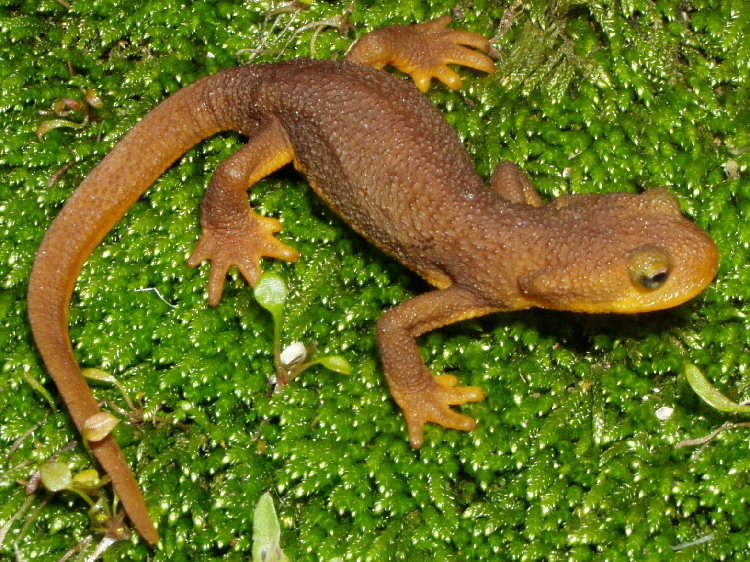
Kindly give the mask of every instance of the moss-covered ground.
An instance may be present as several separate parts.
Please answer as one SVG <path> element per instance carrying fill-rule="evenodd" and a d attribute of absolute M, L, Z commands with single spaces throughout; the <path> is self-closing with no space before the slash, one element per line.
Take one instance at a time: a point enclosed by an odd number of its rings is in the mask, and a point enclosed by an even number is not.
<path fill-rule="evenodd" d="M 380 311 L 426 289 L 425 283 L 354 234 L 317 199 L 302 177 L 287 169 L 261 182 L 249 195 L 257 209 L 284 221 L 283 239 L 302 252 L 299 264 L 266 263 L 288 280 L 291 290 L 284 341 L 318 341 L 323 352 L 344 354 L 356 372 L 351 378 L 315 367 L 277 396 L 269 397 L 267 378 L 272 371 L 272 321 L 237 274 L 229 277 L 223 301 L 215 310 L 206 305 L 207 266 L 191 271 L 184 263 L 198 237 L 198 205 L 210 172 L 243 141 L 235 134 L 218 135 L 193 149 L 155 184 L 96 250 L 81 275 L 71 308 L 71 333 L 81 364 L 113 372 L 155 421 L 120 425 L 116 433 L 145 492 L 163 540 L 155 551 L 135 540 L 120 542 L 105 552 L 108 560 L 248 560 L 254 507 L 263 492 L 272 489 L 282 523 L 282 545 L 292 560 L 578 560 L 742 560 L 750 543 L 750 430 L 741 427 L 722 432 L 704 447 L 675 447 L 736 419 L 712 410 L 697 398 L 680 373 L 685 362 L 697 364 L 722 392 L 738 402 L 748 399 L 750 191 L 750 5 L 744 0 L 601 0 L 516 2 L 480 0 L 358 0 L 350 16 L 353 32 L 310 24 L 345 15 L 349 3 L 314 1 L 309 10 L 274 15 L 268 2 L 137 0 L 0 0 L 0 296 L 0 527 L 26 502 L 25 485 L 41 462 L 78 437 L 34 347 L 25 312 L 25 291 L 36 247 L 53 217 L 87 173 L 148 110 L 177 89 L 223 67 L 309 54 L 314 33 L 316 58 L 340 57 L 358 33 L 390 23 L 420 22 L 453 11 L 464 27 L 497 38 L 499 73 L 489 78 L 467 70 L 465 88 L 457 94 L 436 86 L 429 95 L 457 129 L 485 178 L 499 159 L 515 160 L 530 174 L 544 196 L 667 187 L 678 196 L 685 212 L 712 236 L 722 251 L 718 279 L 699 298 L 674 310 L 639 316 L 586 316 L 537 310 L 486 317 L 430 333 L 419 341 L 428 367 L 486 388 L 487 400 L 462 408 L 480 424 L 471 434 L 429 426 L 422 450 L 412 451 L 405 439 L 405 424 L 382 379 L 373 330 Z M 78 496 L 62 492 L 46 503 L 38 490 L 29 510 L 4 528 L 0 557 L 54 561 L 91 533 L 86 505 Z M 60 99 L 83 100 L 88 87 L 103 100 L 81 128 L 53 127 L 40 142 L 35 133 Z M 80 445 L 59 455 L 76 471 L 92 466 Z M 57 402 L 57 411 L 25 380 L 26 373 L 43 383 Z M 126 407 L 118 391 L 98 384 L 96 396 Z"/>

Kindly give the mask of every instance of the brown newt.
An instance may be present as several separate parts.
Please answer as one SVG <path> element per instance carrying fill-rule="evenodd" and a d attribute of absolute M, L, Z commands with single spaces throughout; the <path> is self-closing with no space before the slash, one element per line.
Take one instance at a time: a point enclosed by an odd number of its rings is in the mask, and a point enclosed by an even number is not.
<path fill-rule="evenodd" d="M 262 255 L 295 261 L 299 253 L 274 237 L 281 223 L 253 212 L 245 192 L 261 178 L 290 162 L 305 174 L 316 193 L 357 232 L 427 280 L 437 289 L 414 297 L 385 312 L 376 323 L 383 370 L 393 396 L 405 414 L 411 445 L 420 447 L 426 421 L 461 430 L 474 429 L 475 421 L 449 408 L 485 397 L 480 387 L 459 387 L 454 376 L 431 374 L 421 360 L 415 337 L 444 325 L 493 312 L 539 307 L 586 312 L 643 312 L 675 306 L 693 298 L 709 284 L 717 270 L 718 252 L 710 238 L 682 215 L 676 198 L 660 187 L 640 194 L 567 195 L 545 204 L 516 164 L 500 162 L 487 185 L 477 174 L 458 137 L 439 111 L 412 84 L 378 69 L 389 63 L 411 75 L 423 92 L 435 76 L 456 90 L 462 81 L 448 63 L 494 72 L 487 39 L 469 32 L 446 29 L 449 16 L 425 24 L 387 27 L 363 36 L 343 61 L 297 60 L 232 68 L 199 80 L 163 101 L 126 135 L 81 184 L 52 223 L 39 249 L 29 283 L 28 310 L 36 344 L 79 430 L 99 409 L 75 359 L 68 331 L 68 305 L 82 264 L 110 229 L 167 167 L 197 142 L 222 130 L 237 130 L 248 137 L 247 144 L 217 167 L 202 204 L 202 234 L 188 266 L 211 260 L 208 299 L 212 306 L 220 301 L 225 273 L 234 264 L 252 286 L 258 278 Z M 111 480 L 133 525 L 148 543 L 159 540 L 138 485 L 112 435 L 89 445 Z"/>

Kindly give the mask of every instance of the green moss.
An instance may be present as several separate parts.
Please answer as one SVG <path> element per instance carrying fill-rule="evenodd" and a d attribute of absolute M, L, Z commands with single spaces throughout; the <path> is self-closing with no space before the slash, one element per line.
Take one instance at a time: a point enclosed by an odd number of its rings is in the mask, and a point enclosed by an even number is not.
<path fill-rule="evenodd" d="M 661 184 L 676 192 L 686 213 L 713 236 L 721 250 L 720 277 L 700 298 L 675 310 L 646 316 L 613 318 L 537 311 L 493 316 L 428 333 L 419 343 L 430 369 L 457 373 L 463 383 L 484 386 L 488 399 L 462 408 L 480 423 L 470 434 L 428 426 L 422 450 L 414 451 L 406 444 L 403 418 L 389 396 L 377 358 L 373 326 L 380 311 L 426 289 L 421 281 L 352 233 L 312 193 L 303 178 L 285 170 L 261 182 L 249 196 L 256 208 L 283 221 L 282 238 L 303 253 L 299 264 L 266 263 L 287 278 L 292 292 L 285 313 L 285 340 L 319 341 L 324 352 L 346 355 L 356 373 L 346 378 L 316 366 L 278 396 L 267 396 L 267 378 L 273 371 L 271 320 L 236 273 L 229 276 L 222 305 L 212 310 L 205 303 L 206 266 L 190 271 L 183 263 L 198 237 L 198 204 L 211 170 L 242 143 L 238 134 L 217 135 L 190 152 L 158 181 L 97 249 L 83 270 L 71 309 L 71 333 L 80 363 L 114 372 L 145 409 L 170 421 L 119 426 L 117 433 L 159 523 L 162 546 L 153 552 L 140 543 L 117 543 L 104 557 L 113 560 L 247 559 L 251 549 L 252 511 L 262 492 L 273 489 L 282 527 L 282 547 L 293 560 L 364 559 L 654 560 L 735 559 L 747 550 L 748 439 L 745 429 L 724 432 L 701 451 L 673 447 L 682 440 L 705 435 L 729 418 L 699 401 L 679 374 L 685 361 L 696 364 L 720 391 L 738 403 L 748 398 L 748 351 L 750 152 L 750 4 L 742 0 L 559 2 L 525 1 L 526 11 L 506 19 L 506 3 L 459 3 L 465 27 L 492 36 L 501 24 L 499 74 L 489 78 L 470 71 L 460 94 L 437 87 L 429 93 L 459 132 L 483 176 L 502 158 L 519 162 L 547 198 L 570 192 L 634 191 Z M 0 439 L 6 448 L 34 428 L 2 463 L 0 525 L 8 521 L 26 499 L 22 485 L 40 463 L 77 436 L 64 409 L 54 413 L 22 377 L 27 371 L 54 391 L 34 347 L 25 314 L 25 290 L 36 247 L 53 216 L 87 173 L 147 110 L 185 84 L 218 69 L 248 61 L 275 60 L 278 55 L 252 53 L 263 34 L 265 46 L 287 58 L 307 54 L 316 26 L 303 27 L 344 13 L 349 2 L 314 2 L 308 11 L 265 18 L 270 2 L 192 2 L 180 10 L 163 0 L 56 3 L 5 0 L 0 7 L 0 171 L 0 342 L 2 357 Z M 56 560 L 89 533 L 86 506 L 63 494 L 45 506 L 19 545 L 23 557 Z M 454 10 L 455 2 L 416 0 L 405 2 L 357 2 L 351 16 L 358 33 L 390 23 L 422 21 Z M 83 87 L 93 88 L 105 102 L 84 129 L 54 129 L 41 143 L 34 134 L 57 99 L 83 99 Z M 352 40 L 329 26 L 315 40 L 315 57 L 340 56 Z M 61 457 L 77 471 L 91 464 L 80 446 Z M 99 385 L 95 393 L 125 408 L 118 392 Z M 10 557 L 20 520 L 0 547 Z M 662 422 L 655 412 L 665 405 L 674 411 Z M 73 161 L 52 185 L 50 177 Z"/>

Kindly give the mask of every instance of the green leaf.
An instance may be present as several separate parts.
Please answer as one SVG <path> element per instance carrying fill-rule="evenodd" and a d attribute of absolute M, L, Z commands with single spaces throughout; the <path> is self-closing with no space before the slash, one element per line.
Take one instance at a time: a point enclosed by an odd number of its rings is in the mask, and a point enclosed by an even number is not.
<path fill-rule="evenodd" d="M 125 388 L 116 377 L 109 373 L 100 369 L 94 368 L 86 368 L 81 371 L 85 379 L 112 384 L 120 391 L 131 410 L 135 410 L 135 407 Z"/>
<path fill-rule="evenodd" d="M 90 380 L 94 380 L 100 382 L 104 382 L 112 384 L 116 384 L 118 382 L 114 376 L 107 372 L 100 369 L 94 368 L 86 368 L 81 371 L 84 377 Z"/>
<path fill-rule="evenodd" d="M 724 412 L 750 414 L 750 405 L 741 405 L 734 402 L 719 392 L 704 376 L 700 369 L 692 364 L 686 364 L 684 368 L 685 375 L 690 385 L 697 394 L 707 403 L 714 408 Z"/>
<path fill-rule="evenodd" d="M 261 497 L 254 511 L 253 532 L 253 562 L 282 562 L 289 560 L 280 548 L 280 529 L 272 498 L 269 492 L 265 492 Z"/>
<path fill-rule="evenodd" d="M 57 411 L 55 404 L 51 396 L 47 390 L 34 378 L 32 374 L 28 372 L 23 373 L 24 378 L 29 385 L 42 395 L 51 407 L 53 411 Z"/>
<path fill-rule="evenodd" d="M 254 296 L 259 304 L 273 315 L 275 321 L 279 322 L 281 318 L 281 312 L 287 299 L 288 291 L 285 281 L 280 275 L 272 272 L 267 272 L 262 274 L 258 280 L 254 289 Z"/>
<path fill-rule="evenodd" d="M 59 491 L 68 488 L 72 481 L 72 473 L 69 467 L 66 463 L 58 462 L 49 462 L 41 465 L 39 470 L 42 482 L 47 489 L 53 492 Z"/>
<path fill-rule="evenodd" d="M 111 414 L 104 412 L 100 412 L 88 418 L 84 424 L 82 434 L 85 439 L 90 442 L 97 442 L 102 440 L 109 435 L 118 424 L 119 420 Z"/>
<path fill-rule="evenodd" d="M 350 364 L 344 357 L 337 355 L 332 355 L 330 356 L 326 356 L 312 361 L 307 365 L 310 366 L 316 364 L 320 364 L 329 369 L 336 372 L 347 375 L 352 375 L 352 369 Z"/>
<path fill-rule="evenodd" d="M 109 477 L 105 475 L 104 478 L 101 479 L 96 469 L 85 469 L 74 475 L 71 483 L 74 488 L 86 492 L 96 491 L 104 485 L 109 482 Z"/>

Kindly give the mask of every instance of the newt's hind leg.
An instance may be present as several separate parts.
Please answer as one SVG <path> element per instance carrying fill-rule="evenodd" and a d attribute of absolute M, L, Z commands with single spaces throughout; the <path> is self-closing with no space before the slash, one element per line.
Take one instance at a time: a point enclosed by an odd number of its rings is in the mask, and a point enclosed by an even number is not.
<path fill-rule="evenodd" d="M 279 121 L 272 116 L 263 119 L 258 130 L 253 134 L 246 145 L 218 166 L 204 197 L 201 209 L 202 236 L 187 262 L 188 267 L 193 267 L 207 259 L 212 261 L 208 289 L 210 306 L 217 306 L 221 298 L 225 276 L 232 265 L 236 265 L 251 286 L 255 284 L 261 272 L 260 259 L 264 256 L 296 261 L 300 255 L 297 251 L 276 239 L 272 234 L 281 230 L 281 223 L 273 218 L 264 217 L 254 212 L 248 202 L 246 192 L 254 183 L 293 160 L 293 150 L 285 132 Z"/>
<path fill-rule="evenodd" d="M 462 82 L 460 76 L 446 65 L 455 64 L 469 67 L 489 73 L 495 73 L 495 64 L 486 54 L 490 47 L 489 41 L 481 35 L 463 30 L 451 30 L 446 28 L 452 19 L 447 15 L 428 22 L 414 25 L 393 25 L 373 31 L 365 35 L 357 42 L 344 59 L 376 68 L 382 68 L 389 64 L 410 75 L 419 89 L 424 92 L 429 89 L 431 78 L 436 77 L 453 90 L 460 89 Z"/>

